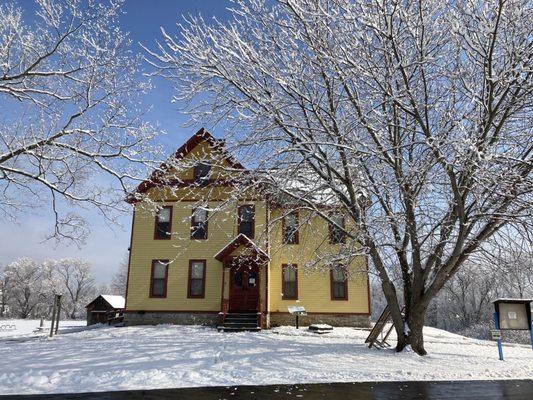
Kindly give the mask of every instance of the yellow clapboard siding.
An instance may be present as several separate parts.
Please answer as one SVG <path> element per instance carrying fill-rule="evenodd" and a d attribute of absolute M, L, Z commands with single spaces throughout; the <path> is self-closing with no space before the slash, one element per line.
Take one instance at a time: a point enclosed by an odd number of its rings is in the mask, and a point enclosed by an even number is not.
<path fill-rule="evenodd" d="M 327 262 L 317 262 L 321 254 L 338 252 L 340 244 L 329 244 L 329 231 L 328 224 L 323 220 L 317 217 L 309 217 L 300 211 L 300 219 L 302 226 L 299 233 L 300 238 L 299 244 L 289 245 L 282 245 L 281 223 L 274 224 L 271 234 L 271 259 L 269 273 L 270 277 L 269 288 L 269 310 L 273 312 L 287 312 L 287 306 L 296 305 L 303 305 L 308 312 L 339 313 L 368 313 L 368 287 L 366 265 L 366 259 L 362 256 L 356 257 L 349 266 L 350 274 L 348 281 L 348 300 L 331 300 L 331 289 L 329 268 Z M 296 264 L 298 268 L 298 300 L 282 300 L 282 264 Z M 274 222 L 280 219 L 280 211 L 273 211 L 271 217 Z"/>

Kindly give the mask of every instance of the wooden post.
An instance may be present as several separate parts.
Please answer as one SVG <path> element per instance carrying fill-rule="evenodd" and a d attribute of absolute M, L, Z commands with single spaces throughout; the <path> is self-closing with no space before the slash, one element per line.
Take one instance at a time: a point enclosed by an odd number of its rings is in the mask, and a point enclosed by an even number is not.
<path fill-rule="evenodd" d="M 58 293 L 57 298 L 57 316 L 55 328 L 55 333 L 57 336 L 58 332 L 58 329 L 60 317 L 61 303 L 61 299 L 62 295 Z"/>
<path fill-rule="evenodd" d="M 56 316 L 56 306 L 57 298 L 54 294 L 54 300 L 52 312 L 51 325 L 50 332 L 49 336 L 52 337 L 54 333 L 54 324 Z"/>

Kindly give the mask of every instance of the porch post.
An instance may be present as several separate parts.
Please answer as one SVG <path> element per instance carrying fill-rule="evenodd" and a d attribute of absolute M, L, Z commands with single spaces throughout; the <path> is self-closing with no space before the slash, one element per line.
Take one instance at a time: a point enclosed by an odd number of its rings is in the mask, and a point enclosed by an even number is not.
<path fill-rule="evenodd" d="M 221 300 L 219 316 L 219 326 L 223 326 L 225 322 L 225 318 L 228 311 L 228 301 L 226 300 L 224 295 L 225 291 L 225 280 L 226 268 L 227 260 L 222 261 L 222 272 L 221 293 Z"/>

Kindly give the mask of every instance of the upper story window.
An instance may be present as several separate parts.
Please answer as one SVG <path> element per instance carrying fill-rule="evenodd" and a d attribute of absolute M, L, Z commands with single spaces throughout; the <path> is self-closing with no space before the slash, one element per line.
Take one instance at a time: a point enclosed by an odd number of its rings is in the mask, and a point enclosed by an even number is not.
<path fill-rule="evenodd" d="M 202 185 L 204 185 L 208 183 L 210 174 L 211 172 L 211 167 L 209 164 L 203 163 L 198 163 L 194 168 L 194 179 L 195 183 Z"/>
<path fill-rule="evenodd" d="M 342 265 L 337 265 L 331 269 L 330 277 L 331 281 L 331 300 L 348 300 L 348 285 L 346 273 L 346 268 Z"/>
<path fill-rule="evenodd" d="M 286 300 L 291 299 L 298 299 L 298 291 L 297 266 L 294 264 L 282 264 L 282 276 L 283 282 L 282 291 L 282 299 Z"/>
<path fill-rule="evenodd" d="M 345 220 L 344 216 L 339 214 L 330 215 L 330 219 L 336 224 L 329 222 L 329 240 L 331 244 L 345 243 L 346 239 L 345 226 Z"/>
<path fill-rule="evenodd" d="M 155 217 L 155 226 L 154 239 L 171 239 L 172 211 L 172 206 L 163 206 L 157 213 Z"/>
<path fill-rule="evenodd" d="M 238 208 L 238 233 L 243 234 L 250 238 L 254 238 L 255 220 L 255 209 L 253 205 L 243 205 Z"/>
<path fill-rule="evenodd" d="M 284 216 L 282 223 L 283 244 L 299 244 L 299 215 L 297 211 L 293 211 Z"/>
<path fill-rule="evenodd" d="M 208 239 L 208 214 L 207 210 L 201 208 L 197 208 L 192 211 L 191 222 L 191 239 Z"/>
<path fill-rule="evenodd" d="M 167 290 L 168 272 L 168 260 L 153 260 L 152 263 L 151 279 L 150 290 L 150 297 L 166 297 Z"/>

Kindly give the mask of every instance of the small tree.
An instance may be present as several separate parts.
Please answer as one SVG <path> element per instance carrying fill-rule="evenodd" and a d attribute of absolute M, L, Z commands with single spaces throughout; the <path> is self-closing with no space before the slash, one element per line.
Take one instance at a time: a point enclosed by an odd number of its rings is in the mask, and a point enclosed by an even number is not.
<path fill-rule="evenodd" d="M 69 210 L 73 206 L 95 208 L 110 220 L 124 207 L 123 200 L 126 184 L 137 176 L 137 167 L 142 167 L 150 157 L 150 144 L 153 134 L 149 126 L 141 121 L 142 114 L 136 99 L 148 86 L 139 77 L 139 57 L 132 53 L 129 39 L 118 27 L 116 21 L 121 12 L 122 0 L 97 1 L 37 0 L 38 8 L 33 23 L 23 21 L 23 11 L 10 2 L 0 4 L 0 191 L 0 212 L 3 218 L 14 218 L 20 212 L 37 207 L 49 207 L 55 219 L 55 226 L 49 237 L 64 238 L 78 243 L 84 239 L 87 233 L 86 223 L 78 213 Z"/>
<path fill-rule="evenodd" d="M 123 258 L 118 267 L 117 272 L 113 276 L 111 284 L 111 289 L 114 294 L 118 294 L 124 296 L 125 296 L 126 292 L 127 280 L 128 270 L 129 256 L 127 253 Z"/>
<path fill-rule="evenodd" d="M 63 294 L 62 307 L 71 319 L 75 319 L 80 316 L 84 310 L 84 306 L 91 300 L 94 294 L 95 283 L 90 264 L 80 259 L 60 259 L 46 262 L 52 270 L 54 275 L 57 279 L 58 287 L 58 292 Z"/>
<path fill-rule="evenodd" d="M 201 17 L 191 17 L 180 25 L 178 39 L 163 31 L 164 43 L 149 54 L 157 72 L 174 82 L 178 99 L 187 102 L 193 123 L 226 119 L 228 145 L 245 156 L 256 177 L 254 183 L 277 184 L 288 200 L 293 199 L 335 225 L 326 211 L 312 199 L 324 192 L 351 220 L 356 229 L 345 229 L 347 235 L 363 244 L 380 280 L 396 328 L 398 352 L 410 345 L 417 354 L 426 354 L 422 331 L 428 306 L 472 254 L 508 223 L 531 217 L 532 92 L 533 88 L 531 62 L 533 57 L 531 11 L 526 0 L 462 0 L 450 2 L 435 0 L 413 1 L 279 0 L 273 4 L 264 0 L 238 1 L 231 22 L 207 24 Z M 300 176 L 298 190 L 286 183 Z M 391 274 L 401 277 L 401 285 L 394 284 Z M 405 306 L 405 317 L 400 312 L 402 302 Z"/>
<path fill-rule="evenodd" d="M 4 276 L 7 280 L 8 284 L 7 289 L 10 295 L 8 299 L 8 305 L 13 315 L 17 316 L 21 318 L 35 317 L 43 315 L 47 312 L 48 304 L 52 297 L 53 287 L 47 268 L 44 264 L 40 264 L 28 258 L 21 258 L 5 266 Z"/>

